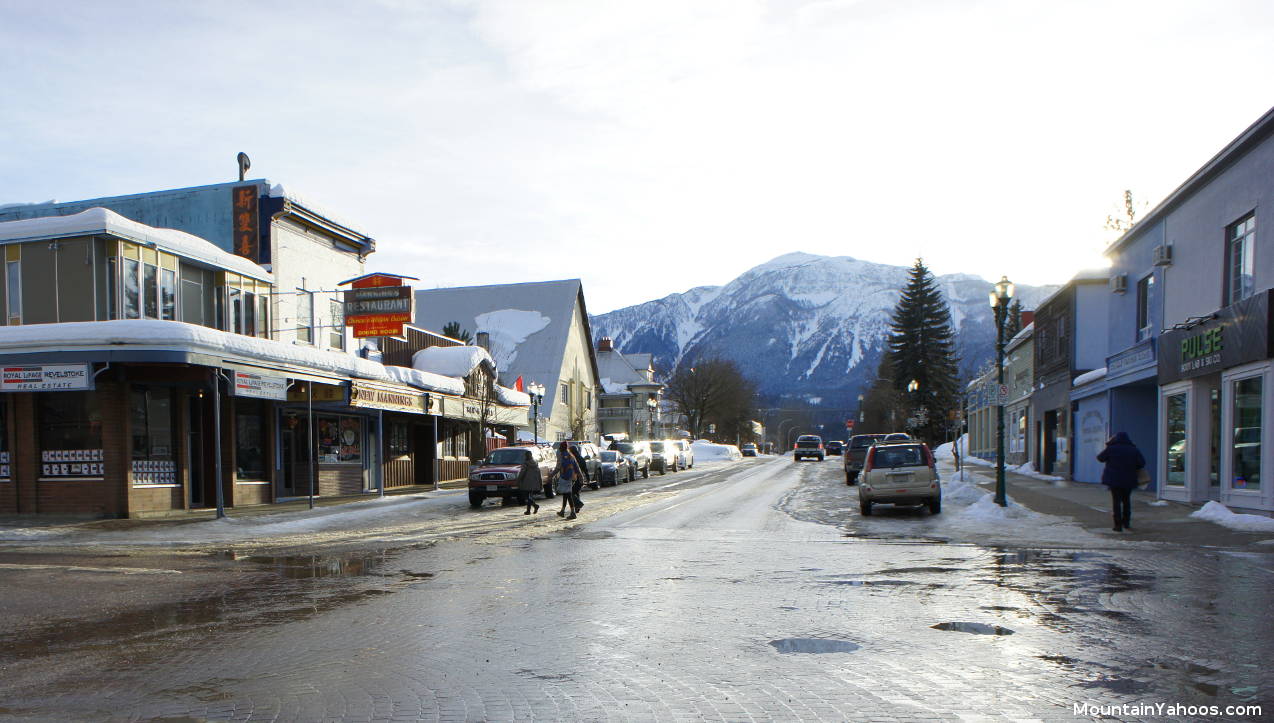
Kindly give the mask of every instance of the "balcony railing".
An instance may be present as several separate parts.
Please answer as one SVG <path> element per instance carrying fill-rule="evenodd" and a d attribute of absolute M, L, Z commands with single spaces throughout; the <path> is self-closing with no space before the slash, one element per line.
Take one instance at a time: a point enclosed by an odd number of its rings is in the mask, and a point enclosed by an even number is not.
<path fill-rule="evenodd" d="M 633 409 L 629 407 L 615 407 L 607 408 L 603 407 L 596 410 L 598 419 L 631 419 L 633 415 Z"/>

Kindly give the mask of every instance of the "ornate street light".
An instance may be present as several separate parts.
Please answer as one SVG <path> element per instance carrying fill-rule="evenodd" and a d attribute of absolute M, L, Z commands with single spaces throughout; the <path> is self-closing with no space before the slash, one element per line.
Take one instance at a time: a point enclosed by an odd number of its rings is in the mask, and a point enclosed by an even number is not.
<path fill-rule="evenodd" d="M 531 398 L 533 410 L 533 443 L 539 445 L 538 428 L 538 420 L 540 408 L 544 397 L 545 387 L 541 384 L 533 382 L 526 388 Z"/>
<path fill-rule="evenodd" d="M 1004 399 L 1001 392 L 1004 387 L 1004 355 L 1005 341 L 1004 336 L 1008 310 L 1015 290 L 1014 284 L 1008 280 L 1006 276 L 1002 276 L 1001 280 L 995 284 L 989 296 L 991 306 L 994 312 L 996 328 L 996 352 L 997 374 L 996 404 L 997 414 L 997 450 L 995 503 L 1002 507 L 1007 505 L 1005 474 L 1004 443 Z"/>

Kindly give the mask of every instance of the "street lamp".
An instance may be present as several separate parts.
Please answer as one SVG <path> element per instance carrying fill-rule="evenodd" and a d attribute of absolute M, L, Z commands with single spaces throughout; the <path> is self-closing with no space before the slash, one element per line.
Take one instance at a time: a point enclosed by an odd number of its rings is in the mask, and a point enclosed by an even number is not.
<path fill-rule="evenodd" d="M 538 428 L 538 421 L 540 406 L 543 400 L 545 389 L 544 385 L 532 382 L 527 388 L 529 395 L 530 395 L 533 409 L 533 443 L 539 445 Z"/>
<path fill-rule="evenodd" d="M 989 295 L 990 304 L 994 312 L 996 328 L 996 352 L 997 374 L 996 406 L 997 412 L 997 450 L 995 503 L 1002 507 L 1007 506 L 1005 475 L 1004 440 L 1004 397 L 1001 393 L 1004 387 L 1004 355 L 1005 341 L 1004 336 L 1008 310 L 1015 290 L 1014 284 L 1008 280 L 1006 276 L 1002 276 Z"/>
<path fill-rule="evenodd" d="M 920 386 L 918 380 L 913 379 L 909 383 L 907 387 L 908 392 L 913 393 L 913 394 L 919 390 Z"/>

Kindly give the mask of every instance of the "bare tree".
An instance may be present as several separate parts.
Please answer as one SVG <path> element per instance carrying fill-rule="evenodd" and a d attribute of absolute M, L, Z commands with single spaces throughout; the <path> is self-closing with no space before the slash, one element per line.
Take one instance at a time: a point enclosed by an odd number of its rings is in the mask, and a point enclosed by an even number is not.
<path fill-rule="evenodd" d="M 691 365 L 682 365 L 668 382 L 665 395 L 686 418 L 691 436 L 700 438 L 710 425 L 716 425 L 718 435 L 734 438 L 755 414 L 755 385 L 743 375 L 733 361 L 720 358 L 702 359 Z"/>
<path fill-rule="evenodd" d="M 1104 228 L 1118 236 L 1124 235 L 1136 222 L 1137 216 L 1146 211 L 1148 204 L 1144 201 L 1139 204 L 1134 201 L 1132 190 L 1124 190 L 1123 207 L 1120 211 L 1107 215 Z"/>

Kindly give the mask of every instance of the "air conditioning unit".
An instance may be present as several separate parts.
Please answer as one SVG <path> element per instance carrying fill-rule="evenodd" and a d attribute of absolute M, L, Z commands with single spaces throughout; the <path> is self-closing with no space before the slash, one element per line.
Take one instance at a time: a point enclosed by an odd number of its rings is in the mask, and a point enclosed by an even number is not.
<path fill-rule="evenodd" d="M 1168 243 L 1163 245 L 1155 246 L 1153 250 L 1153 266 L 1171 266 L 1173 258 L 1173 247 Z"/>
<path fill-rule="evenodd" d="M 1127 274 L 1117 274 L 1119 275 L 1112 276 L 1110 280 L 1111 291 L 1114 293 L 1125 293 L 1127 290 Z"/>

